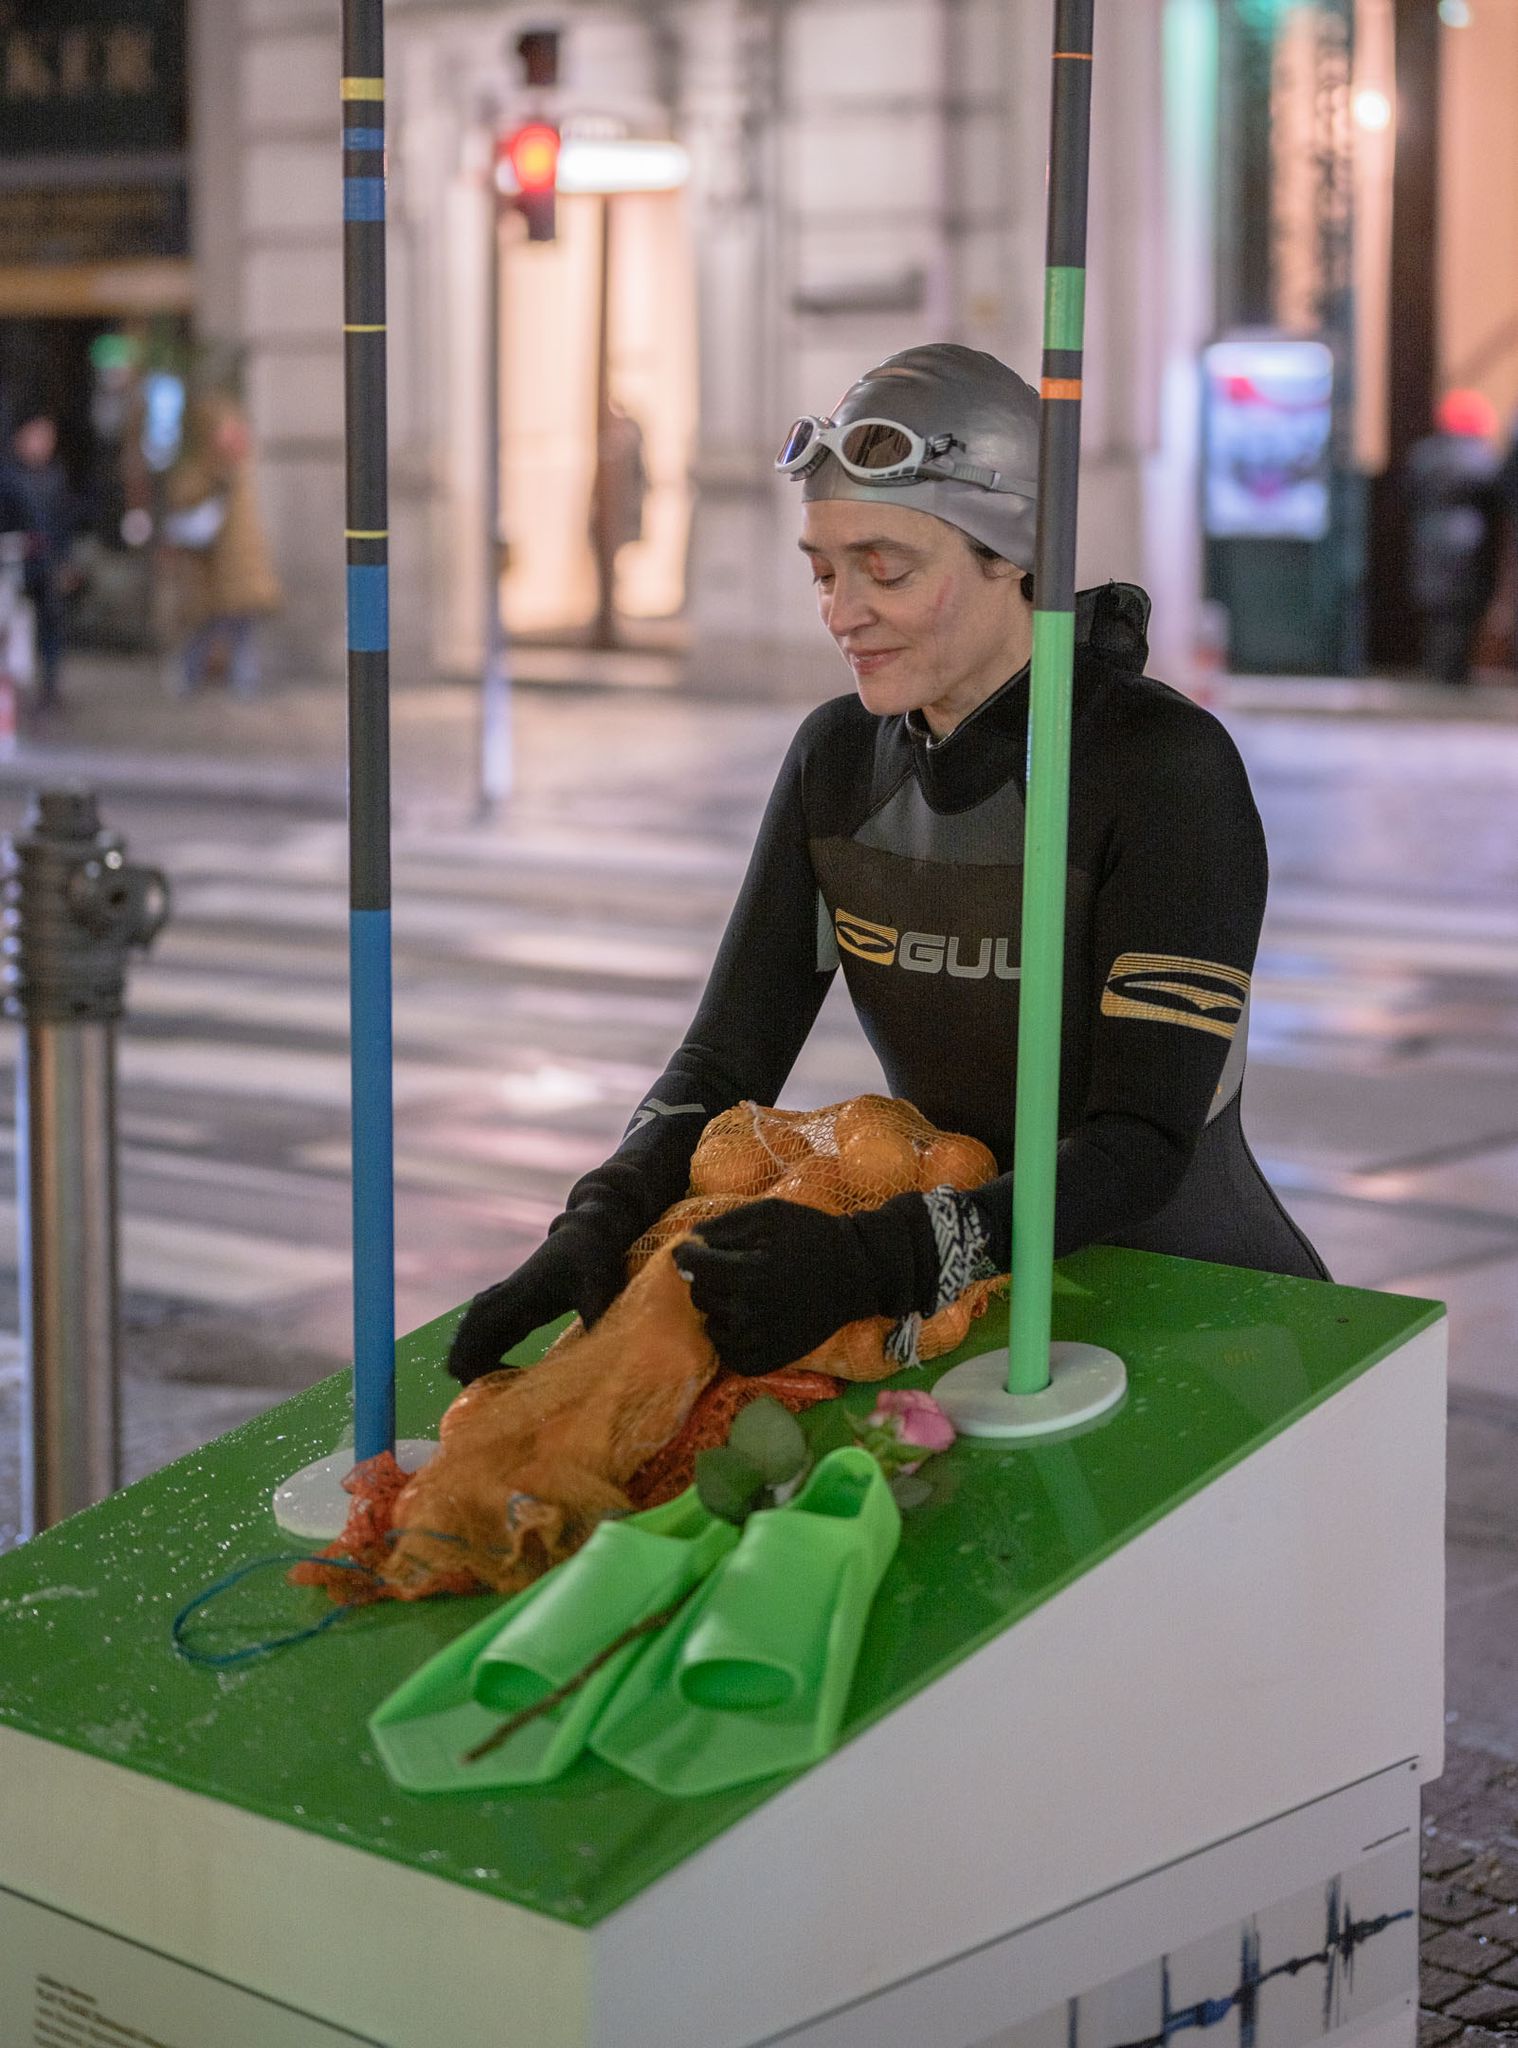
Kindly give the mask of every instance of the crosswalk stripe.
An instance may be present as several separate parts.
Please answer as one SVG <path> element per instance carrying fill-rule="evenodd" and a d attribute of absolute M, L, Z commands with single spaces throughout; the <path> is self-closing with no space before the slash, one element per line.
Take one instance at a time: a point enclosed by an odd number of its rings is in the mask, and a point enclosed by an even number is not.
<path fill-rule="evenodd" d="M 121 1218 L 122 1280 L 125 1288 L 210 1305 L 246 1308 L 346 1279 L 350 1266 L 345 1253 L 299 1244 L 279 1243 L 277 1263 L 271 1259 L 271 1241 L 240 1231 L 213 1229 L 180 1220 L 127 1212 Z M 17 1226 L 16 1204 L 0 1200 L 0 1242 L 13 1243 Z"/>

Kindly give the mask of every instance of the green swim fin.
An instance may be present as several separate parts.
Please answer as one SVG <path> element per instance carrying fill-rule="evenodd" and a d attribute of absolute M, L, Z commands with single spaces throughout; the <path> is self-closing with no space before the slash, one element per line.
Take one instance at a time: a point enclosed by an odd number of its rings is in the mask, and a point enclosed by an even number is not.
<path fill-rule="evenodd" d="M 370 1717 L 369 1730 L 391 1779 L 412 1792 L 476 1790 L 543 1782 L 559 1775 L 578 1757 L 597 1714 L 646 1645 L 640 1638 L 624 1646 L 566 1700 L 529 1722 L 476 1762 L 465 1762 L 465 1753 L 496 1731 L 505 1719 L 556 1690 L 627 1629 L 667 1608 L 688 1593 L 738 1541 L 740 1531 L 706 1512 L 692 1488 L 664 1506 L 599 1525 L 582 1549 L 446 1647 L 389 1696 Z"/>
<path fill-rule="evenodd" d="M 740 1542 L 686 1609 L 646 1650 L 628 1673 L 590 1735 L 590 1745 L 603 1759 L 666 1795 L 698 1796 L 808 1764 L 829 1753 L 836 1742 L 871 1604 L 899 1540 L 900 1514 L 883 1472 L 866 1450 L 848 1445 L 823 1458 L 793 1502 L 750 1516 Z"/>

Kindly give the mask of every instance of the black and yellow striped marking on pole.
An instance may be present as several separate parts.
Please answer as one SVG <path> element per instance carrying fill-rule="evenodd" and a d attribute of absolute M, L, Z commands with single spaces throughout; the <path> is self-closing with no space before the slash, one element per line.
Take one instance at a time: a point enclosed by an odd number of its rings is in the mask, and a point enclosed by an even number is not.
<path fill-rule="evenodd" d="M 1080 421 L 1094 0 L 1055 0 L 1033 651 L 1030 700 L 1012 1239 L 1012 1282 L 1008 1391 L 1035 1394 L 1049 1384 L 1052 1288 L 1063 984 Z"/>
<path fill-rule="evenodd" d="M 342 111 L 346 457 L 346 547 L 349 768 L 350 988 L 352 1083 L 355 1458 L 361 1460 L 394 1448 L 394 1239 L 391 944 L 385 167 L 383 0 L 342 0 Z"/>

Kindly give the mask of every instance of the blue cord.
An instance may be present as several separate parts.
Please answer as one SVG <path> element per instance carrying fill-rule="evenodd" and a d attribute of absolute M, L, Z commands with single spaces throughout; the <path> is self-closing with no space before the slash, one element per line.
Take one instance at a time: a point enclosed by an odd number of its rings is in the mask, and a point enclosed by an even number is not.
<path fill-rule="evenodd" d="M 318 1561 L 325 1566 L 380 1576 L 370 1567 L 342 1558 L 316 1558 L 306 1553 L 289 1553 L 254 1559 L 228 1573 L 197 1594 L 174 1616 L 171 1626 L 171 1640 L 176 1651 L 189 1662 L 214 1668 L 224 1668 L 254 1659 L 314 1637 L 358 1611 L 354 1606 L 335 1606 L 312 1626 L 226 1652 L 203 1651 L 186 1642 L 183 1631 L 189 1619 L 206 1603 L 254 1573 L 274 1567 Z"/>

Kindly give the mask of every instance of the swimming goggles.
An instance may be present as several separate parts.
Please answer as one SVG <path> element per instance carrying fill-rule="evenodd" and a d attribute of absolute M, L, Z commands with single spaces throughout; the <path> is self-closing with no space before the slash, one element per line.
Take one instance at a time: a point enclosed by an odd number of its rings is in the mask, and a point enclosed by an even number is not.
<path fill-rule="evenodd" d="M 805 476 L 830 453 L 850 476 L 861 482 L 883 485 L 923 480 L 955 480 L 994 490 L 1001 477 L 997 469 L 943 460 L 953 448 L 964 445 L 947 433 L 926 438 L 899 423 L 878 417 L 851 421 L 842 426 L 814 415 L 798 416 L 789 429 L 775 458 L 774 469 L 789 476 Z"/>

